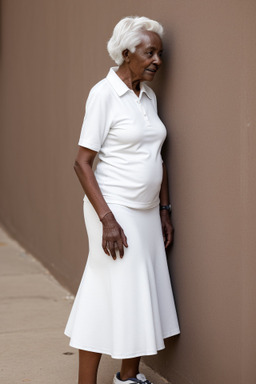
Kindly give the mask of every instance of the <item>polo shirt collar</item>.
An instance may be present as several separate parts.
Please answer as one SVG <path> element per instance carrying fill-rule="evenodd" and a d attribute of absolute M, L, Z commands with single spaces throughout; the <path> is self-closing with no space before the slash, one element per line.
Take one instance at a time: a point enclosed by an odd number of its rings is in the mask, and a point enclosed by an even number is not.
<path fill-rule="evenodd" d="M 146 88 L 144 83 L 142 82 L 140 86 L 141 89 L 140 94 L 140 98 L 144 92 L 145 93 L 149 99 L 153 99 L 152 98 L 150 94 Z"/>
<path fill-rule="evenodd" d="M 129 91 L 131 91 L 130 89 L 121 79 L 116 73 L 119 67 L 114 67 L 110 68 L 109 72 L 106 78 L 108 78 L 107 79 L 115 90 L 118 95 L 121 96 L 122 96 Z M 151 99 L 151 96 L 142 82 L 141 84 L 140 99 L 142 95 L 144 92 L 147 96 L 147 97 Z"/>

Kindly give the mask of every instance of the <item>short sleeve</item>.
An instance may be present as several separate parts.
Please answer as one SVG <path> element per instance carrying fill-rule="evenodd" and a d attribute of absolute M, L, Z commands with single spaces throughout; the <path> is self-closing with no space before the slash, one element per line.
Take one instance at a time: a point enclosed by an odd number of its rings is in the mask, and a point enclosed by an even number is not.
<path fill-rule="evenodd" d="M 79 141 L 78 143 L 80 146 L 88 148 L 97 152 L 99 151 L 109 131 L 111 123 L 111 119 L 108 106 L 108 99 L 104 90 L 100 91 L 99 87 L 94 87 L 90 92 L 86 103 L 85 114 L 83 122 Z"/>

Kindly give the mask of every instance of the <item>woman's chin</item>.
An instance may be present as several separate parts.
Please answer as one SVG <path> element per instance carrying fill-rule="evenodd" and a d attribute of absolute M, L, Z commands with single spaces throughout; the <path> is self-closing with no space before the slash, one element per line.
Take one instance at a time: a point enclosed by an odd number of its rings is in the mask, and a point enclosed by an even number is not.
<path fill-rule="evenodd" d="M 156 73 L 156 72 L 145 71 L 144 76 L 144 80 L 142 81 L 151 81 L 153 80 Z"/>

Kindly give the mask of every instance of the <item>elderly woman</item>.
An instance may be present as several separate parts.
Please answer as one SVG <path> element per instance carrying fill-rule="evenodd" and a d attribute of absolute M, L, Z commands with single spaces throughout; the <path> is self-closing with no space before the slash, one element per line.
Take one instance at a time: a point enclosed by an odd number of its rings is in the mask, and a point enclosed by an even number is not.
<path fill-rule="evenodd" d="M 89 254 L 85 270 L 69 319 L 65 332 L 70 338 L 70 346 L 79 349 L 79 384 L 96 384 L 98 367 L 102 353 L 122 360 L 121 370 L 114 377 L 113 383 L 150 383 L 139 370 L 140 357 L 144 355 L 152 355 L 165 347 L 163 339 L 179 333 L 179 329 L 168 270 L 165 249 L 172 241 L 172 230 L 168 192 L 167 172 L 161 157 L 161 148 L 166 136 L 166 130 L 157 113 L 156 97 L 152 89 L 143 82 L 152 81 L 161 64 L 163 27 L 158 23 L 145 17 L 128 17 L 121 20 L 116 26 L 108 43 L 109 54 L 119 67 L 111 68 L 106 77 L 94 86 L 90 92 L 86 105 L 86 111 L 79 142 L 79 149 L 75 164 L 75 170 L 85 193 L 84 202 L 84 215 L 89 241 Z M 98 161 L 95 173 L 91 168 L 98 152 Z"/>

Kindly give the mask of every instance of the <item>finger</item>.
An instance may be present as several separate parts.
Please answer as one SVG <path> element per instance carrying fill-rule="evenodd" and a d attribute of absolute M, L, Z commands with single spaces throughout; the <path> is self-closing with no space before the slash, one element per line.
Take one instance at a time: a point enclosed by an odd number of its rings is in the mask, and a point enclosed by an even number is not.
<path fill-rule="evenodd" d="M 108 248 L 113 259 L 116 260 L 115 244 L 115 243 L 112 242 L 108 242 Z"/>
<path fill-rule="evenodd" d="M 168 244 L 167 246 L 168 240 L 168 228 L 165 227 L 167 226 L 162 225 L 162 232 L 164 244 L 165 248 L 167 248 Z"/>
<path fill-rule="evenodd" d="M 110 256 L 107 246 L 107 242 L 108 241 L 104 240 L 102 242 L 102 247 L 105 253 L 109 256 Z"/>
<path fill-rule="evenodd" d="M 124 252 L 123 243 L 121 239 L 117 242 L 117 246 L 119 251 L 120 258 L 123 258 L 124 254 Z"/>
<path fill-rule="evenodd" d="M 165 227 L 163 225 L 162 227 L 162 234 L 165 247 L 166 247 L 166 243 L 167 239 Z"/>
<path fill-rule="evenodd" d="M 172 240 L 172 229 L 170 229 L 167 233 L 166 245 L 165 246 L 166 248 L 171 244 Z"/>
<path fill-rule="evenodd" d="M 127 248 L 128 247 L 127 238 L 125 234 L 124 233 L 123 229 L 121 229 L 121 236 L 123 245 Z"/>
<path fill-rule="evenodd" d="M 167 248 L 171 243 L 171 236 L 169 233 L 166 238 L 165 244 L 165 248 Z"/>

